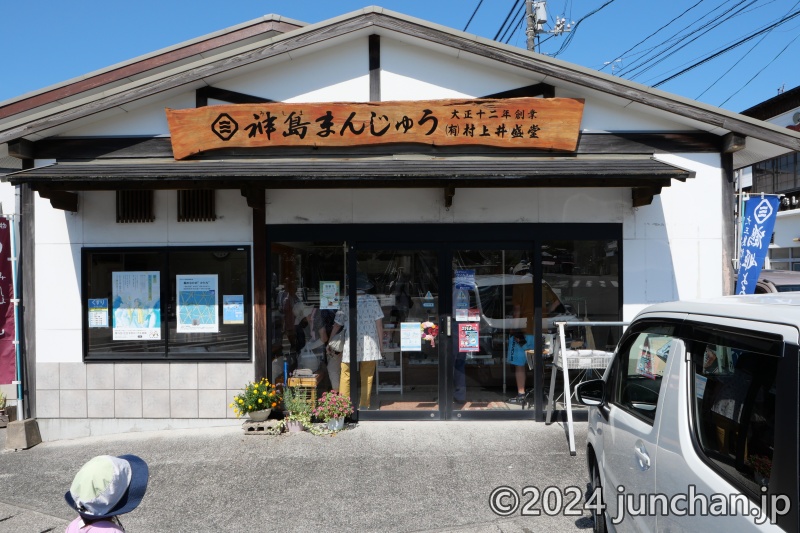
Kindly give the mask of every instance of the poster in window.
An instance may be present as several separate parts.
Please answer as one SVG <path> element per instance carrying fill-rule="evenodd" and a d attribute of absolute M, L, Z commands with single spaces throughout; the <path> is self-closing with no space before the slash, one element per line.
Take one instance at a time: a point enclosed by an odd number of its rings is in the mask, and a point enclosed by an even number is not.
<path fill-rule="evenodd" d="M 401 341 L 401 350 L 406 351 L 422 351 L 421 342 L 421 337 L 420 333 L 421 327 L 421 322 L 402 322 L 400 331 Z"/>
<path fill-rule="evenodd" d="M 207 275 L 176 275 L 177 303 L 177 333 L 217 333 L 219 329 L 218 308 L 218 275 L 214 274 Z"/>
<path fill-rule="evenodd" d="M 650 379 L 656 379 L 654 372 L 652 351 L 650 345 L 649 338 L 645 338 L 640 353 L 636 369 L 636 374 L 637 374 Z"/>
<path fill-rule="evenodd" d="M 223 295 L 223 324 L 244 324 L 244 300 L 243 295 Z"/>
<path fill-rule="evenodd" d="M 467 353 L 479 351 L 479 322 L 458 322 L 458 344 L 460 353 Z"/>
<path fill-rule="evenodd" d="M 112 340 L 161 340 L 160 292 L 160 273 L 156 271 L 135 271 L 131 272 L 112 272 Z"/>
<path fill-rule="evenodd" d="M 90 328 L 106 328 L 109 326 L 108 321 L 108 298 L 90 298 L 88 301 L 88 324 Z"/>
<path fill-rule="evenodd" d="M 339 281 L 320 281 L 320 310 L 338 310 L 340 306 L 340 294 L 339 290 L 340 286 Z"/>

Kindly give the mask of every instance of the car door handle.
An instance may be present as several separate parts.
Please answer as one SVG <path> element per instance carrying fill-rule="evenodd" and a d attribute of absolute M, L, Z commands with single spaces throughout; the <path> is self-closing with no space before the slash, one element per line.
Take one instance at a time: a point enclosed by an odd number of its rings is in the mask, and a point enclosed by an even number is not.
<path fill-rule="evenodd" d="M 634 447 L 635 454 L 639 463 L 640 468 L 643 470 L 647 470 L 650 468 L 651 464 L 650 458 L 642 441 L 638 441 Z"/>

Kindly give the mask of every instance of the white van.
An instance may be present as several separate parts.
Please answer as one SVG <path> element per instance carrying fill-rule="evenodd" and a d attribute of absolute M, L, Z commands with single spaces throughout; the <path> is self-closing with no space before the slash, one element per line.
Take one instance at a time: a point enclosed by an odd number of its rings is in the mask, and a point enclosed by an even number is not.
<path fill-rule="evenodd" d="M 594 531 L 798 531 L 798 502 L 800 441 L 798 347 L 800 343 L 800 293 L 724 297 L 709 301 L 664 303 L 650 307 L 640 313 L 625 332 L 602 379 L 584 382 L 575 389 L 579 401 L 589 406 L 587 452 L 590 482 L 587 505 L 595 516 Z"/>

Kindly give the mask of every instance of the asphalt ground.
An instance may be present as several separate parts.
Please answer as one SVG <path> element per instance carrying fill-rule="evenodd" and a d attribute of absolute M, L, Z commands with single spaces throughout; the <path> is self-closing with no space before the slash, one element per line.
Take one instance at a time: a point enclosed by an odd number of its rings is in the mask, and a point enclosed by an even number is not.
<path fill-rule="evenodd" d="M 0 532 L 62 532 L 75 515 L 62 498 L 79 467 L 95 455 L 133 453 L 147 460 L 150 470 L 149 488 L 139 508 L 120 518 L 127 532 L 375 531 L 386 532 L 528 533 L 541 530 L 550 533 L 591 529 L 592 522 L 576 493 L 585 491 L 588 478 L 584 448 L 587 423 L 575 422 L 578 456 L 570 456 L 563 424 L 547 425 L 530 421 L 398 422 L 369 422 L 352 426 L 334 436 L 317 436 L 307 432 L 275 436 L 247 434 L 239 427 L 143 432 L 42 443 L 25 451 L 0 451 Z M 500 516 L 491 509 L 490 496 L 498 486 L 510 488 L 498 500 L 509 516 Z M 529 486 L 549 495 L 547 507 L 540 496 L 522 490 Z M 5 430 L 0 429 L 0 450 L 4 450 Z M 563 512 L 569 502 L 578 515 Z M 511 491 L 519 494 L 519 504 L 515 507 Z"/>

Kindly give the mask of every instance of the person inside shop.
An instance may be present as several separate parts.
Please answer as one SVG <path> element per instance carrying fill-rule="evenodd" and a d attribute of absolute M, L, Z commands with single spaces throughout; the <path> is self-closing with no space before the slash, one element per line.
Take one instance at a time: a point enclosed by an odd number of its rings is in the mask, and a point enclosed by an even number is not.
<path fill-rule="evenodd" d="M 308 368 L 316 372 L 324 356 L 325 346 L 329 340 L 320 310 L 316 307 L 299 301 L 293 307 L 293 314 L 295 318 L 297 345 L 299 352 L 299 359 L 298 364 L 299 368 Z"/>
<path fill-rule="evenodd" d="M 514 268 L 512 273 L 516 276 L 522 276 L 520 282 L 513 285 L 512 299 L 513 313 L 514 318 L 524 320 L 524 324 L 513 332 L 510 337 L 507 361 L 510 365 L 514 366 L 517 395 L 508 401 L 524 407 L 527 400 L 526 391 L 526 380 L 527 350 L 534 350 L 534 301 L 533 280 L 529 261 L 522 260 Z"/>
<path fill-rule="evenodd" d="M 382 360 L 381 341 L 383 337 L 383 321 L 384 315 L 377 297 L 366 292 L 373 287 L 366 274 L 359 272 L 357 276 L 357 312 L 358 318 L 355 348 L 357 352 L 356 356 L 360 375 L 360 388 L 359 409 L 368 410 L 371 404 L 371 394 L 378 360 Z M 350 398 L 351 363 L 349 321 L 349 296 L 343 299 L 340 309 L 336 314 L 331 335 L 332 338 L 340 329 L 345 328 L 345 340 L 341 357 L 340 394 Z"/>

